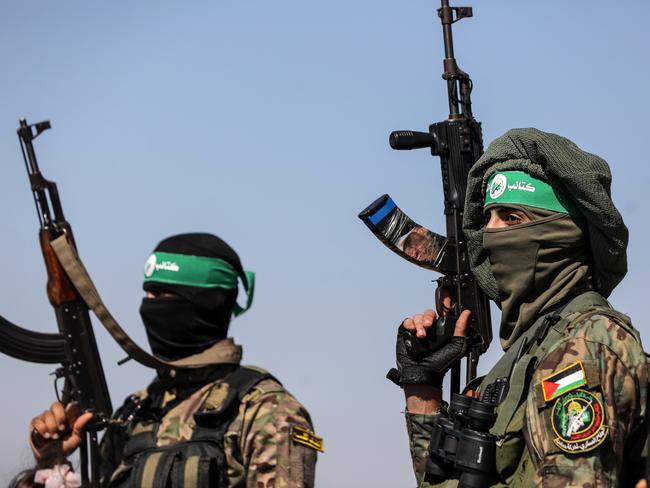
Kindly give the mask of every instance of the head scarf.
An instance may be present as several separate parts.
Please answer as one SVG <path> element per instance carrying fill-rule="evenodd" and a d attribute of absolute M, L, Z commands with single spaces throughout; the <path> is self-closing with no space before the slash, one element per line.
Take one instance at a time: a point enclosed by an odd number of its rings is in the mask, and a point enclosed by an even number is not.
<path fill-rule="evenodd" d="M 499 301 L 499 294 L 496 282 L 491 270 L 486 251 L 483 247 L 484 207 L 485 192 L 488 181 L 495 172 L 510 170 L 519 170 L 548 183 L 568 197 L 586 221 L 588 241 L 592 259 L 593 286 L 606 298 L 627 273 L 627 257 L 628 231 L 621 216 L 611 198 L 611 174 L 607 162 L 595 155 L 585 152 L 571 141 L 563 137 L 531 128 L 511 130 L 493 141 L 483 155 L 472 168 L 469 174 L 463 226 L 467 240 L 472 270 L 481 287 L 492 300 Z"/>

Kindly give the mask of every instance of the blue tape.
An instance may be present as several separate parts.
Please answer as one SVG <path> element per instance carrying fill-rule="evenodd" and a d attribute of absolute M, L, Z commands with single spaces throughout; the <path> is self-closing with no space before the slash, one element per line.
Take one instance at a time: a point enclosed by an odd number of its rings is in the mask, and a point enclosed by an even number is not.
<path fill-rule="evenodd" d="M 392 199 L 389 196 L 383 206 L 379 208 L 376 212 L 368 217 L 371 223 L 376 226 L 382 220 L 392 211 L 396 208 L 396 205 Z"/>

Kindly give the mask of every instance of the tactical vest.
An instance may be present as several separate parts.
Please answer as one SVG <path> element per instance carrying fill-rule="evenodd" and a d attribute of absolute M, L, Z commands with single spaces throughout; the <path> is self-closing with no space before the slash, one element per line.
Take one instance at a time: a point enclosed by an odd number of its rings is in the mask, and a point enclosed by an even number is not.
<path fill-rule="evenodd" d="M 228 426 L 236 416 L 243 397 L 248 393 L 260 382 L 266 379 L 276 379 L 267 372 L 245 367 L 238 367 L 221 381 L 228 385 L 228 394 L 220 407 L 210 410 L 201 410 L 193 415 L 196 423 L 191 439 L 164 447 L 156 447 L 157 434 L 160 426 L 160 421 L 137 423 L 129 429 L 129 437 L 123 449 L 122 465 L 113 475 L 107 486 L 111 488 L 178 488 L 209 487 L 224 488 L 228 487 L 227 468 L 224 450 L 224 435 Z"/>
<path fill-rule="evenodd" d="M 478 378 L 468 385 L 467 389 L 475 390 L 478 384 L 478 391 L 485 399 L 485 393 L 494 397 L 499 395 L 499 389 L 505 386 L 507 390 L 498 407 L 496 421 L 490 433 L 497 437 L 496 464 L 496 471 L 502 483 L 492 484 L 493 487 L 507 486 L 529 488 L 532 484 L 536 468 L 528 450 L 523 435 L 525 416 L 525 405 L 533 374 L 539 363 L 556 344 L 565 337 L 568 331 L 584 317 L 596 313 L 613 318 L 627 331 L 638 338 L 638 332 L 631 326 L 629 317 L 612 309 L 608 302 L 596 292 L 586 292 L 571 300 L 563 309 L 540 317 L 508 350 L 485 377 Z"/>

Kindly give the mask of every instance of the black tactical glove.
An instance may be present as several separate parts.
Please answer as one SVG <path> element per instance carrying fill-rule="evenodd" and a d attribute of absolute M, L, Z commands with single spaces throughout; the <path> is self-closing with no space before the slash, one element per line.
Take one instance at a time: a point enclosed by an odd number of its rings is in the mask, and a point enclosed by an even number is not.
<path fill-rule="evenodd" d="M 421 384 L 427 384 L 441 389 L 444 376 L 454 363 L 466 354 L 468 347 L 468 338 L 456 336 L 450 338 L 448 342 L 434 351 L 423 355 L 421 353 L 414 357 L 414 351 L 421 351 L 422 347 L 414 347 L 414 341 L 418 341 L 420 346 L 427 343 L 427 339 L 418 339 L 414 332 L 409 331 L 401 325 L 398 329 L 396 345 L 396 356 L 397 368 L 393 368 L 387 373 L 387 378 L 400 386 L 406 383 Z M 434 333 L 435 326 L 427 330 L 427 334 Z"/>

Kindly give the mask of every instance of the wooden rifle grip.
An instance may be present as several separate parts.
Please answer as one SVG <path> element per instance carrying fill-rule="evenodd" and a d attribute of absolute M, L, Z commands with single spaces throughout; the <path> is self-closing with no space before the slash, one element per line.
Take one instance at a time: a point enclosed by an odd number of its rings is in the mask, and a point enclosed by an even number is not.
<path fill-rule="evenodd" d="M 50 232 L 46 229 L 39 230 L 39 240 L 47 271 L 47 292 L 48 298 L 52 306 L 56 307 L 68 302 L 74 301 L 78 299 L 78 294 L 58 260 L 50 244 L 51 238 Z"/>

